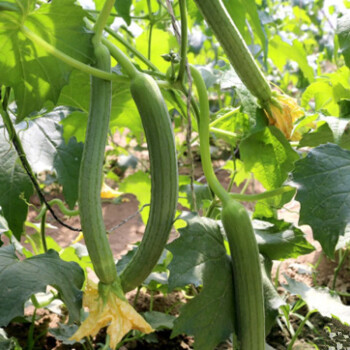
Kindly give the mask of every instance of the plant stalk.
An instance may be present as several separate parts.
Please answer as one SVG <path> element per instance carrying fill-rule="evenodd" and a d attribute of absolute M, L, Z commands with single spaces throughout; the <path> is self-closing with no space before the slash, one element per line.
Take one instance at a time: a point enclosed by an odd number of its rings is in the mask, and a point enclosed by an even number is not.
<path fill-rule="evenodd" d="M 88 74 L 101 79 L 112 81 L 122 82 L 126 82 L 130 81 L 126 77 L 113 74 L 88 65 L 81 62 L 73 58 L 59 50 L 44 40 L 25 26 L 22 26 L 22 31 L 25 35 L 27 37 L 34 42 L 40 46 L 48 52 L 68 65 L 81 71 Z"/>

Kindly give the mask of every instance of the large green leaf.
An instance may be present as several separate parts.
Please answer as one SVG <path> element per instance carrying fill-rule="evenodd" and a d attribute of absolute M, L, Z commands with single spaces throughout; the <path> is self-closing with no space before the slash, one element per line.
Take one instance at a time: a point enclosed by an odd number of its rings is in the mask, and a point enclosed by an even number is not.
<path fill-rule="evenodd" d="M 122 17 L 129 26 L 131 22 L 130 15 L 130 8 L 132 4 L 132 0 L 116 0 L 114 5 L 116 10 L 117 10 L 118 14 L 122 16 Z"/>
<path fill-rule="evenodd" d="M 75 139 L 70 139 L 66 145 L 63 138 L 61 120 L 71 113 L 69 109 L 62 107 L 57 107 L 52 112 L 42 115 L 41 118 L 37 118 L 24 123 L 17 124 L 16 128 L 20 135 L 23 147 L 27 155 L 28 160 L 34 172 L 39 173 L 43 171 L 54 171 L 57 173 L 58 181 L 63 187 L 63 192 L 66 201 L 70 208 L 73 208 L 77 200 L 78 194 L 78 183 L 80 164 L 83 147 L 82 143 L 77 143 Z"/>
<path fill-rule="evenodd" d="M 301 103 L 302 107 L 308 108 L 311 103 L 313 111 L 324 110 L 333 116 L 339 116 L 340 112 L 340 106 L 341 102 L 347 99 L 350 99 L 350 70 L 345 66 L 332 73 L 324 74 L 306 88 L 302 96 Z"/>
<path fill-rule="evenodd" d="M 320 242 L 324 251 L 328 256 L 333 257 L 335 247 L 338 241 L 339 236 L 344 234 L 345 228 L 350 219 L 350 151 L 344 150 L 338 146 L 333 144 L 326 144 L 315 148 L 308 153 L 307 157 L 296 162 L 296 166 L 293 175 L 294 182 L 298 185 L 298 189 L 296 199 L 301 203 L 300 218 L 299 223 L 309 225 L 312 227 L 314 238 Z"/>
<path fill-rule="evenodd" d="M 277 35 L 269 40 L 269 56 L 277 67 L 283 72 L 283 70 L 289 59 L 290 60 L 295 61 L 299 66 L 300 69 L 303 73 L 310 83 L 314 81 L 314 74 L 313 70 L 310 66 L 307 59 L 307 54 L 304 48 L 302 43 L 297 39 L 293 40 L 291 44 L 286 42 L 282 40 L 281 36 Z"/>
<path fill-rule="evenodd" d="M 2 287 L 0 290 L 0 326 L 6 326 L 13 318 L 24 315 L 24 303 L 29 299 L 32 294 L 40 292 L 45 292 L 48 285 L 55 287 L 59 292 L 70 313 L 70 321 L 76 321 L 80 319 L 81 300 L 82 294 L 80 290 L 84 281 L 84 271 L 74 262 L 66 262 L 60 259 L 57 252 L 50 250 L 46 253 L 42 254 L 20 261 L 17 257 L 13 246 L 0 247 L 0 284 Z"/>
<path fill-rule="evenodd" d="M 350 143 L 350 138 L 348 132 L 347 134 L 348 129 L 349 119 L 340 118 L 329 116 L 321 116 L 316 130 L 312 132 L 304 134 L 302 138 L 299 143 L 298 147 L 314 147 L 318 146 L 322 144 L 330 143 L 334 143 L 338 144 L 341 148 L 348 148 Z"/>
<path fill-rule="evenodd" d="M 28 207 L 27 203 L 30 197 L 33 193 L 33 189 L 32 184 L 21 163 L 13 146 L 9 141 L 8 135 L 0 125 L 0 207 L 2 208 L 2 212 L 8 224 L 8 226 L 18 240 L 23 232 L 23 224 L 27 217 Z"/>
<path fill-rule="evenodd" d="M 262 184 L 268 190 L 280 187 L 287 178 L 289 173 L 293 168 L 295 161 L 299 158 L 297 154 L 291 147 L 289 143 L 281 132 L 277 128 L 270 126 L 245 138 L 240 145 L 240 154 L 246 170 L 253 172 L 255 176 Z"/>
<path fill-rule="evenodd" d="M 163 54 L 168 54 L 171 49 L 175 50 L 178 46 L 175 36 L 169 35 L 166 31 L 153 27 L 152 31 L 151 52 L 151 60 L 153 64 L 157 66 L 160 71 L 166 72 L 170 65 L 170 63 L 164 60 L 162 57 Z M 136 38 L 136 49 L 142 53 L 146 57 L 148 57 L 149 35 L 149 30 L 144 30 L 142 34 Z M 149 69 L 143 62 L 139 62 L 141 69 Z M 158 6 L 154 7 L 157 8 Z"/>
<path fill-rule="evenodd" d="M 190 283 L 197 285 L 202 282 L 203 288 L 199 295 L 181 308 L 180 316 L 175 320 L 172 337 L 184 332 L 195 336 L 195 349 L 206 350 L 213 350 L 218 343 L 227 339 L 233 331 L 233 287 L 231 263 L 226 253 L 220 228 L 216 221 L 189 213 L 181 217 L 188 223 L 185 228 L 180 229 L 180 238 L 169 244 L 168 248 L 174 256 L 169 266 L 170 273 L 169 282 L 170 289 Z"/>
<path fill-rule="evenodd" d="M 188 223 L 186 227 L 179 229 L 180 237 L 168 245 L 167 248 L 173 255 L 173 259 L 169 265 L 170 274 L 169 279 L 169 289 L 172 290 L 178 287 L 182 287 L 188 284 L 192 284 L 198 286 L 202 284 L 202 276 L 207 262 L 219 260 L 226 254 L 223 244 L 221 231 L 217 221 L 207 218 L 198 216 L 194 214 L 185 213 L 180 217 Z"/>
<path fill-rule="evenodd" d="M 271 260 L 284 260 L 290 258 L 297 258 L 298 256 L 310 253 L 316 249 L 306 240 L 303 232 L 292 224 L 281 220 L 271 220 L 271 222 L 258 220 L 254 220 L 253 223 L 254 228 L 260 253 L 266 256 Z"/>
<path fill-rule="evenodd" d="M 62 143 L 57 147 L 53 165 L 57 173 L 58 178 L 59 182 L 63 187 L 63 194 L 68 205 L 71 210 L 74 206 L 78 198 L 78 184 L 80 168 L 80 164 L 82 156 L 83 148 L 83 144 L 77 142 L 75 138 L 71 138 L 68 143 L 69 144 Z"/>
<path fill-rule="evenodd" d="M 91 34 L 84 29 L 84 19 L 85 13 L 80 6 L 76 5 L 74 0 L 56 0 L 38 7 L 35 0 L 21 1 L 9 0 L 18 6 L 18 11 L 0 11 L 0 40 L 1 44 L 0 69 L 1 73 L 0 84 L 13 87 L 18 109 L 16 113 L 19 121 L 32 112 L 40 110 L 48 100 L 56 104 L 62 87 L 68 83 L 69 73 L 73 69 L 47 53 L 41 46 L 27 38 L 21 30 L 24 26 L 57 49 L 74 58 L 86 63 L 90 62 L 92 56 L 91 43 Z"/>
<path fill-rule="evenodd" d="M 226 8 L 240 32 L 249 45 L 252 43 L 251 34 L 246 22 L 248 20 L 252 28 L 259 39 L 264 50 L 266 53 L 267 47 L 267 38 L 263 28 L 259 17 L 258 10 L 256 4 L 254 0 L 223 0 L 224 4 Z"/>
<path fill-rule="evenodd" d="M 85 134 L 90 103 L 90 79 L 88 75 L 81 72 L 76 71 L 72 73 L 69 84 L 63 88 L 58 104 L 72 107 L 77 109 L 62 122 L 66 139 L 75 136 L 79 142 L 85 140 Z M 127 127 L 136 134 L 143 131 L 141 120 L 135 104 L 131 96 L 129 84 L 121 83 L 114 83 L 112 89 L 112 101 L 110 127 L 112 129 L 118 127 Z"/>

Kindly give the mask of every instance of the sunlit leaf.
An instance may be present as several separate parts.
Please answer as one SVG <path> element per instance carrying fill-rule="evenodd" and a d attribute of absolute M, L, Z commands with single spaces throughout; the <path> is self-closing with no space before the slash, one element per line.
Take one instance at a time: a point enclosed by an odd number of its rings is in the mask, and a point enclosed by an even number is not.
<path fill-rule="evenodd" d="M 116 0 L 114 5 L 116 9 L 118 14 L 120 14 L 127 24 L 130 25 L 131 20 L 130 17 L 130 8 L 132 4 L 132 0 Z"/>
<path fill-rule="evenodd" d="M 49 43 L 66 54 L 85 63 L 89 63 L 92 57 L 91 44 L 91 34 L 84 29 L 84 19 L 85 13 L 80 6 L 76 5 L 74 0 L 54 0 L 49 3 L 44 3 L 39 7 L 33 5 L 37 2 L 32 1 L 20 1 L 21 11 L 16 12 L 0 11 L 0 37 L 1 47 L 0 68 L 1 73 L 0 83 L 13 88 L 17 105 L 17 116 L 18 122 L 32 112 L 40 110 L 49 100 L 56 105 L 62 87 L 67 83 L 72 68 L 63 63 L 46 52 L 41 46 L 27 38 L 22 32 L 23 25 Z M 12 0 L 13 4 L 19 2 Z"/>
<path fill-rule="evenodd" d="M 244 163 L 245 169 L 254 173 L 255 177 L 259 180 L 266 189 L 272 189 L 280 187 L 287 178 L 288 174 L 294 167 L 294 163 L 299 157 L 279 130 L 272 126 L 262 130 L 249 136 L 241 142 L 240 149 L 241 158 Z"/>
<path fill-rule="evenodd" d="M 291 43 L 288 43 L 282 40 L 280 36 L 277 35 L 269 39 L 269 56 L 273 61 L 276 66 L 283 72 L 284 68 L 288 61 L 288 60 L 292 60 L 296 62 L 303 73 L 310 83 L 314 81 L 314 73 L 307 60 L 307 55 L 300 41 L 296 39 Z"/>

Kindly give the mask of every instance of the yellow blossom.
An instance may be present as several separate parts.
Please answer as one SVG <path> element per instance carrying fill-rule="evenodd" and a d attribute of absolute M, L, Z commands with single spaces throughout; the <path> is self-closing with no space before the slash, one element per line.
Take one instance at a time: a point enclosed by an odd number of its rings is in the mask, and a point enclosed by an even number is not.
<path fill-rule="evenodd" d="M 109 186 L 105 183 L 103 183 L 101 191 L 101 198 L 104 199 L 111 199 L 117 197 L 118 197 L 124 193 L 115 190 Z"/>
<path fill-rule="evenodd" d="M 296 120 L 304 115 L 302 108 L 297 104 L 296 100 L 286 95 L 277 95 L 274 102 L 270 104 L 268 108 L 265 112 L 269 120 L 269 124 L 275 126 L 283 132 L 287 139 L 296 141 L 300 139 L 301 135 L 297 132 L 293 132 L 294 124 Z"/>
<path fill-rule="evenodd" d="M 154 330 L 128 302 L 127 300 L 123 300 L 116 295 L 116 294 L 111 287 L 103 298 L 100 294 L 98 287 L 94 282 L 88 280 L 83 299 L 83 305 L 89 309 L 89 315 L 83 322 L 75 334 L 71 338 L 71 340 L 79 341 L 86 336 L 96 336 L 100 329 L 107 326 L 107 333 L 110 337 L 110 346 L 113 350 L 116 346 L 131 329 L 138 330 L 144 333 L 150 333 Z"/>

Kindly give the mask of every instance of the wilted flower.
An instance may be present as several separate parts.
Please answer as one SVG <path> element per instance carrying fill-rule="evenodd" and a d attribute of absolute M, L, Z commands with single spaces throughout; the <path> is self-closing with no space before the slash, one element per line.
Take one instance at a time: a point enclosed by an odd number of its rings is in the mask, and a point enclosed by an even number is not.
<path fill-rule="evenodd" d="M 88 280 L 83 299 L 83 305 L 89 309 L 89 315 L 83 322 L 75 334 L 71 338 L 71 340 L 79 341 L 86 336 L 96 336 L 100 329 L 107 326 L 107 333 L 110 337 L 110 346 L 113 350 L 116 346 L 130 330 L 138 330 L 144 333 L 150 333 L 154 330 L 128 302 L 126 299 L 120 298 L 112 287 L 107 289 L 102 293 L 94 282 Z"/>
<path fill-rule="evenodd" d="M 269 120 L 270 125 L 274 125 L 283 132 L 287 139 L 296 141 L 300 139 L 301 135 L 297 132 L 293 132 L 294 124 L 296 120 L 304 115 L 302 108 L 297 104 L 296 100 L 286 95 L 277 94 L 274 100 L 265 111 L 266 114 Z"/>

